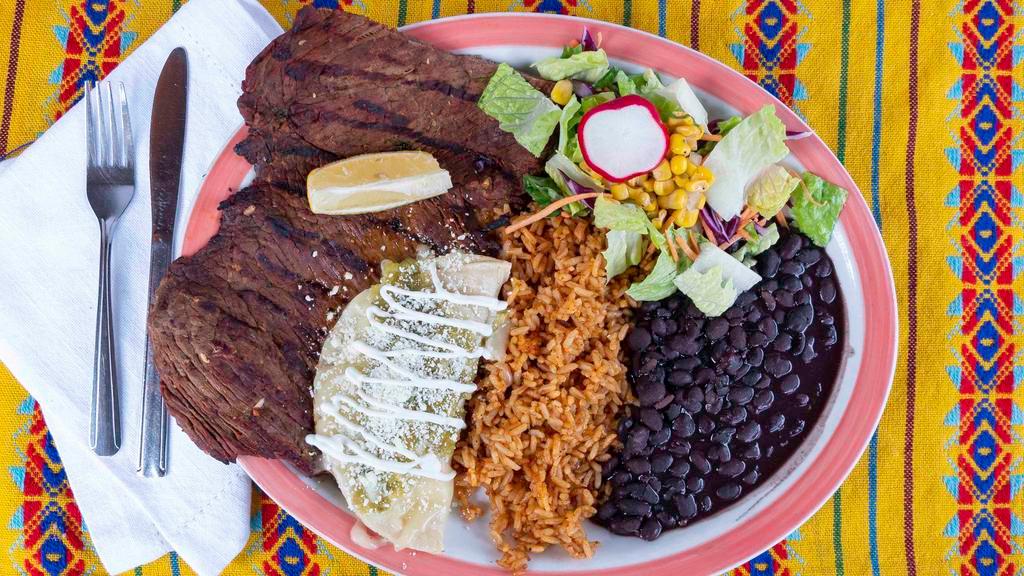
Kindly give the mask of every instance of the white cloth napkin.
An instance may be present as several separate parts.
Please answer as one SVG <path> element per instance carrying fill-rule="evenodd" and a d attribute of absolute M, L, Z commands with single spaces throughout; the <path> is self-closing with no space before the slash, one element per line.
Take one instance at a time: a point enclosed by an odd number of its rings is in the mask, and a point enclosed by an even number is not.
<path fill-rule="evenodd" d="M 137 192 L 115 231 L 112 277 L 116 328 L 118 332 L 123 435 L 121 452 L 110 458 L 95 457 L 88 444 L 99 245 L 98 227 L 85 195 L 86 154 L 84 108 L 77 104 L 17 158 L 0 164 L 0 358 L 41 405 L 97 553 L 108 572 L 120 572 L 155 559 L 174 549 L 199 574 L 219 573 L 245 545 L 249 532 L 250 482 L 238 466 L 221 464 L 201 452 L 176 425 L 172 427 L 169 475 L 156 480 L 136 476 L 143 377 L 150 234 L 150 201 L 148 161 L 149 124 L 154 87 L 167 55 L 178 45 L 186 48 L 189 59 L 189 100 L 178 229 L 179 241 L 202 179 L 213 160 L 242 121 L 235 104 L 246 65 L 282 29 L 255 0 L 191 0 L 107 78 L 125 84 L 136 141 Z"/>

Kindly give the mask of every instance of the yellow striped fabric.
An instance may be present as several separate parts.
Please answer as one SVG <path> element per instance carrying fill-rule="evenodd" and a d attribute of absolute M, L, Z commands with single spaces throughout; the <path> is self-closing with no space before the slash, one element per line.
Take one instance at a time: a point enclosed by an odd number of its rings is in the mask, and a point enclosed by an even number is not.
<path fill-rule="evenodd" d="M 734 571 L 738 575 L 919 575 L 1010 576 L 1024 571 L 1024 501 L 1021 496 L 1024 412 L 1021 408 L 1024 241 L 1024 4 L 1012 0 L 539 0 L 315 0 L 316 4 L 360 12 L 392 26 L 475 11 L 556 11 L 615 22 L 656 33 L 699 50 L 742 71 L 803 115 L 848 167 L 872 210 L 892 258 L 900 313 L 900 353 L 894 389 L 887 410 L 867 453 L 839 492 L 813 518 L 783 541 Z M 0 15 L 0 159 L 13 154 L 40 134 L 78 98 L 84 79 L 107 73 L 180 6 L 179 0 L 3 0 Z M 102 574 L 39 410 L 7 371 L 0 370 L 0 539 L 0 574 Z M 254 498 L 251 541 L 225 573 L 274 575 L 373 574 L 378 572 L 315 537 L 264 496 Z M 188 567 L 173 554 L 135 571 L 139 574 L 190 574 Z M 285 27 L 306 0 L 264 0 L 265 5 Z M 30 192 L 4 189 L 1 195 Z"/>

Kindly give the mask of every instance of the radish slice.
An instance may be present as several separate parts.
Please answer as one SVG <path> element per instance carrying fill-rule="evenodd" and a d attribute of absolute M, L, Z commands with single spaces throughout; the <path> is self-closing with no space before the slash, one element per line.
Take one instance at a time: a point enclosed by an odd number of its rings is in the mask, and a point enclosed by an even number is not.
<path fill-rule="evenodd" d="M 595 107 L 586 113 L 581 120 L 578 129 L 580 150 L 587 165 L 610 182 L 622 182 L 651 171 L 662 161 L 668 151 L 669 137 L 667 129 L 660 119 L 658 111 L 650 101 L 638 95 L 628 95 Z"/>

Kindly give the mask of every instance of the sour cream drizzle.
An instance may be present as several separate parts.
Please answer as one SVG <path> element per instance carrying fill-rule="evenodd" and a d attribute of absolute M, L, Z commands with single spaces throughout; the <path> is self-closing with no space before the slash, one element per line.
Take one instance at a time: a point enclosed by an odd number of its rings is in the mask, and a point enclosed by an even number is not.
<path fill-rule="evenodd" d="M 363 385 L 414 387 L 468 393 L 476 389 L 475 385 L 449 379 L 430 378 L 392 360 L 403 355 L 449 360 L 453 359 L 490 358 L 490 351 L 480 346 L 467 350 L 455 344 L 428 337 L 400 328 L 395 324 L 408 322 L 466 330 L 486 339 L 494 333 L 490 323 L 447 317 L 415 310 L 401 303 L 398 295 L 408 300 L 429 301 L 482 308 L 494 312 L 506 309 L 507 304 L 496 298 L 461 294 L 447 290 L 440 279 L 433 261 L 424 264 L 430 274 L 433 291 L 414 291 L 390 285 L 380 286 L 380 298 L 389 305 L 387 311 L 375 305 L 367 308 L 366 315 L 371 330 L 421 344 L 422 348 L 409 347 L 390 350 L 381 350 L 361 340 L 351 341 L 350 351 L 374 361 L 386 369 L 388 377 L 370 376 L 353 367 L 347 367 L 343 375 L 354 387 L 353 393 L 337 393 L 321 406 L 322 412 L 328 415 L 350 434 L 327 436 L 317 434 L 305 437 L 307 442 L 338 462 L 355 463 L 390 472 L 408 474 L 446 481 L 455 477 L 454 471 L 434 454 L 419 455 L 404 447 L 387 442 L 344 415 L 342 407 L 374 418 L 428 423 L 460 429 L 466 426 L 462 419 L 387 403 L 364 392 Z M 366 443 L 398 458 L 380 457 L 366 450 Z M 358 436 L 365 440 L 363 446 L 351 436 Z M 386 324 L 385 319 L 395 320 L 394 324 Z"/>

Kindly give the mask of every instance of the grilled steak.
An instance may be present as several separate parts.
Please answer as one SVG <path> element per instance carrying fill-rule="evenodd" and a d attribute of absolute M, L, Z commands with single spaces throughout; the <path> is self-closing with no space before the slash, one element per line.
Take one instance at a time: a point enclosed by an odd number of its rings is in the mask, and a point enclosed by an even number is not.
<path fill-rule="evenodd" d="M 456 247 L 491 255 L 498 249 L 487 222 L 495 207 L 523 204 L 519 183 L 523 174 L 540 170 L 540 163 L 474 105 L 496 65 L 478 58 L 454 55 L 426 46 L 356 15 L 306 8 L 299 12 L 293 29 L 274 41 L 249 65 L 239 105 L 251 133 L 237 149 L 258 167 L 256 181 L 224 202 L 221 230 L 200 253 L 176 261 L 161 284 L 148 321 L 166 404 L 181 426 L 201 448 L 224 462 L 243 454 L 286 459 L 308 473 L 320 471 L 318 454 L 303 441 L 312 428 L 311 384 L 321 346 L 335 314 L 354 295 L 377 281 L 380 261 L 410 258 L 422 244 L 442 253 Z M 403 149 L 428 150 L 450 172 L 455 186 L 448 194 L 388 211 L 356 216 L 322 216 L 311 213 L 304 194 L 307 171 L 332 160 L 357 154 Z"/>

